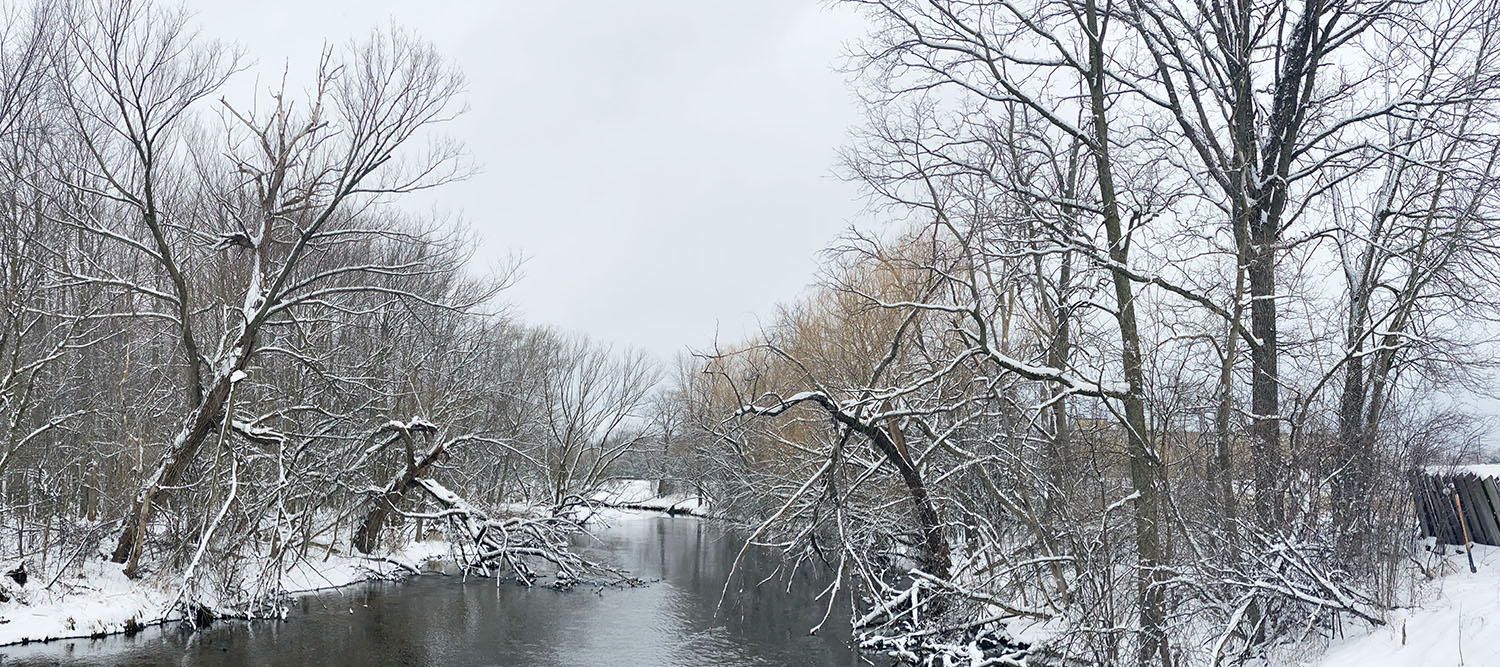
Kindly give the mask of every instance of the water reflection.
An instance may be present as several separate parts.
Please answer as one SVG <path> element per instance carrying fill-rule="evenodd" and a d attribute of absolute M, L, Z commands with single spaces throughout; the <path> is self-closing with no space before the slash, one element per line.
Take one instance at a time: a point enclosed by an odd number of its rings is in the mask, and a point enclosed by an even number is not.
<path fill-rule="evenodd" d="M 615 562 L 640 577 L 661 580 L 643 588 L 604 591 L 531 589 L 486 581 L 424 576 L 405 583 L 376 583 L 299 598 L 288 622 L 224 623 L 195 634 L 176 627 L 154 628 L 130 638 L 119 636 L 0 648 L 0 665 L 444 665 L 572 666 L 577 665 L 856 665 L 862 662 L 848 647 L 847 607 L 836 609 L 818 637 L 805 634 L 822 618 L 826 608 L 812 599 L 828 581 L 807 571 L 776 577 L 758 587 L 753 583 L 778 572 L 776 558 L 752 552 L 744 566 L 748 586 L 736 585 L 722 609 L 718 608 L 721 589 L 741 543 L 714 525 L 694 519 L 661 517 L 622 520 L 581 546 L 597 559 Z"/>

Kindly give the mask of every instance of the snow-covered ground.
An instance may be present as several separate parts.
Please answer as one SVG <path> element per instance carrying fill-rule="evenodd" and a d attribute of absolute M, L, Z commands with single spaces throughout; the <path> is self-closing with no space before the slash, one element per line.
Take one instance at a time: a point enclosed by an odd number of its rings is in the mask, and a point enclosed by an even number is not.
<path fill-rule="evenodd" d="M 657 494 L 657 482 L 651 480 L 631 479 L 610 480 L 602 484 L 599 490 L 591 495 L 590 499 L 609 507 L 632 509 L 640 509 L 698 516 L 708 516 L 708 506 L 701 497 L 691 494 Z"/>
<path fill-rule="evenodd" d="M 47 590 L 46 583 L 33 578 L 26 587 L 18 587 L 6 580 L 8 592 L 18 595 L 9 602 L 0 603 L 0 646 L 30 641 L 90 636 L 123 632 L 130 622 L 141 625 L 151 625 L 179 615 L 168 610 L 177 598 L 180 581 L 154 578 L 131 580 L 123 575 L 123 565 L 99 560 L 92 560 L 83 565 L 79 574 L 65 576 Z M 299 563 L 283 576 L 282 583 L 288 593 L 298 593 L 347 585 L 375 578 L 384 578 L 421 569 L 428 561 L 449 558 L 450 548 L 446 541 L 423 541 L 412 543 L 395 553 L 377 559 L 335 554 L 326 560 Z"/>
<path fill-rule="evenodd" d="M 1363 628 L 1331 643 L 1322 655 L 1310 658 L 1299 664 L 1314 667 L 1421 667 L 1441 665 L 1500 666 L 1500 548 L 1475 545 L 1473 555 L 1477 573 L 1470 573 L 1467 554 L 1455 554 L 1451 546 L 1444 557 L 1425 552 L 1421 565 L 1437 575 L 1432 581 L 1424 581 L 1414 590 L 1414 607 L 1389 611 L 1387 625 L 1370 629 Z"/>
<path fill-rule="evenodd" d="M 1451 545 L 1441 557 L 1430 550 L 1433 541 L 1430 537 L 1418 547 L 1420 567 L 1409 561 L 1406 575 L 1412 578 L 1403 596 L 1405 603 L 1384 613 L 1385 625 L 1373 627 L 1356 619 L 1346 620 L 1343 636 L 1332 640 L 1310 639 L 1277 649 L 1265 662 L 1250 663 L 1262 667 L 1500 667 L 1500 548 L 1474 544 L 1473 557 L 1477 572 L 1470 573 L 1468 555 Z M 1009 629 L 1018 640 L 1043 644 L 1058 627 L 1046 622 L 1033 624 L 1016 623 Z M 1422 573 L 1422 568 L 1434 575 L 1429 581 Z"/>
<path fill-rule="evenodd" d="M 1441 556 L 1429 551 L 1433 541 L 1429 538 L 1417 549 L 1422 555 L 1406 574 L 1413 578 L 1404 595 L 1407 602 L 1384 613 L 1385 625 L 1374 627 L 1353 618 L 1345 622 L 1344 635 L 1333 640 L 1312 638 L 1279 647 L 1268 657 L 1247 664 L 1261 667 L 1500 667 L 1500 547 L 1475 545 L 1472 552 L 1477 571 L 1470 573 L 1468 555 L 1451 546 Z M 1044 645 L 1066 627 L 1056 619 L 1042 622 L 1011 621 L 1005 629 L 1008 637 L 1036 646 Z M 953 661 L 945 664 L 1001 664 L 970 646 L 946 646 Z M 1434 576 L 1429 580 L 1422 573 L 1423 568 Z M 930 645 L 944 647 L 940 641 Z"/>

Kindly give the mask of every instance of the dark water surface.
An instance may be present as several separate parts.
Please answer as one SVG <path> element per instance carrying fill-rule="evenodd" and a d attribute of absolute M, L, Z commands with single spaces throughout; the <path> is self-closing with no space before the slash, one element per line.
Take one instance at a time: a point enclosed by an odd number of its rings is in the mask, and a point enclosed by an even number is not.
<path fill-rule="evenodd" d="M 753 583 L 774 572 L 775 559 L 766 554 L 751 554 L 745 570 L 752 585 L 735 588 L 723 608 L 715 612 L 723 583 L 741 543 L 715 525 L 690 518 L 628 518 L 598 532 L 598 539 L 582 546 L 597 560 L 616 563 L 638 577 L 661 580 L 641 588 L 561 591 L 456 577 L 422 576 L 402 583 L 371 583 L 301 597 L 294 602 L 288 622 L 223 622 L 195 634 L 175 625 L 151 628 L 133 637 L 115 636 L 0 648 L 0 665 L 389 665 L 627 666 L 726 665 L 859 665 L 859 656 L 849 648 L 848 607 L 836 608 L 818 637 L 806 634 L 823 616 L 826 607 L 812 599 L 828 582 L 808 573 L 774 578 L 757 588 Z"/>

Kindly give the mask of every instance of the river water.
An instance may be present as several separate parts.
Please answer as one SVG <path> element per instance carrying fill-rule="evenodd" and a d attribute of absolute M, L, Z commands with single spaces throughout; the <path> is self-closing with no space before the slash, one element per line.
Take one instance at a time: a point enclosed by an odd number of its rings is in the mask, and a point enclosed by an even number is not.
<path fill-rule="evenodd" d="M 115 636 L 0 648 L 0 665 L 291 665 L 504 665 L 508 666 L 859 665 L 861 657 L 849 647 L 848 607 L 836 608 L 817 637 L 806 633 L 824 617 L 825 605 L 812 599 L 828 582 L 812 572 L 777 575 L 775 555 L 751 551 L 742 567 L 744 575 L 720 608 L 721 589 L 742 542 L 716 525 L 691 518 L 635 517 L 617 521 L 580 546 L 595 559 L 615 564 L 652 583 L 641 588 L 560 591 L 458 577 L 422 576 L 403 582 L 375 582 L 299 597 L 287 621 L 222 622 L 197 633 L 172 625 L 151 628 L 133 637 Z"/>

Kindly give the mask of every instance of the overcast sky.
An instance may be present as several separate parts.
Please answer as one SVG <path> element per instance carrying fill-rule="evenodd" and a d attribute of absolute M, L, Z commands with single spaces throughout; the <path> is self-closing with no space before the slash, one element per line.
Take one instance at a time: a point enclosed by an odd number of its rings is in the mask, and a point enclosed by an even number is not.
<path fill-rule="evenodd" d="M 815 279 L 816 254 L 853 221 L 860 207 L 855 187 L 832 177 L 836 151 L 859 116 L 854 97 L 836 67 L 844 44 L 863 32 L 856 16 L 811 0 L 736 2 L 440 2 L 279 0 L 241 3 L 199 2 L 192 5 L 205 36 L 238 42 L 257 63 L 251 71 L 273 78 L 287 62 L 295 69 L 311 66 L 324 40 L 339 44 L 390 22 L 412 28 L 460 65 L 469 79 L 468 113 L 444 131 L 465 142 L 483 173 L 435 193 L 437 205 L 464 218 L 482 236 L 481 262 L 517 252 L 527 257 L 523 279 L 507 296 L 525 320 L 588 332 L 600 339 L 644 348 L 666 361 L 686 345 L 705 346 L 718 329 L 727 340 L 739 338 Z"/>

